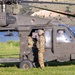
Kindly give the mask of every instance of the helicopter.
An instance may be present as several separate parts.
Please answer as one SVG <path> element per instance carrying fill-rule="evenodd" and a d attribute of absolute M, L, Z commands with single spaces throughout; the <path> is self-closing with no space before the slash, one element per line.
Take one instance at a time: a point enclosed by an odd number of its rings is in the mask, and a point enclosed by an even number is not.
<path fill-rule="evenodd" d="M 69 26 L 65 25 L 62 23 L 61 22 L 61 18 L 60 20 L 54 19 L 55 20 L 51 19 L 41 18 L 34 16 L 30 16 L 25 14 L 25 15 L 20 14 L 16 14 L 10 13 L 10 14 L 5 12 L 1 12 L 0 15 L 0 31 L 10 30 L 15 31 L 17 31 L 19 33 L 20 41 L 20 57 L 18 58 L 0 58 L 0 63 L 9 62 L 19 62 L 19 67 L 24 69 L 31 68 L 34 66 L 36 66 L 38 62 L 38 54 L 37 54 L 38 52 L 37 47 L 33 46 L 30 50 L 30 48 L 28 48 L 28 36 L 31 36 L 32 38 L 32 33 L 36 33 L 34 32 L 40 29 L 43 29 L 45 32 L 45 37 L 46 41 L 45 48 L 44 61 L 46 61 L 46 62 L 55 60 L 61 62 L 69 61 L 74 60 L 75 60 L 75 38 L 74 31 L 69 28 Z M 33 1 L 17 0 L 2 0 L 0 3 L 3 4 L 7 4 L 9 5 L 14 4 L 31 3 L 36 4 L 34 3 L 39 4 L 37 3 L 46 4 L 52 4 L 71 5 L 75 5 L 74 3 L 70 3 L 56 2 L 49 2 L 37 1 Z M 46 10 L 61 14 L 62 14 L 68 17 L 68 18 L 73 17 L 74 19 L 75 15 L 75 14 L 74 14 L 70 12 L 61 11 L 55 10 L 39 7 L 29 4 L 30 7 L 33 7 Z M 59 41 L 58 37 L 59 39 L 58 35 L 58 31 L 64 31 L 64 36 L 65 36 L 64 40 L 60 39 Z"/>

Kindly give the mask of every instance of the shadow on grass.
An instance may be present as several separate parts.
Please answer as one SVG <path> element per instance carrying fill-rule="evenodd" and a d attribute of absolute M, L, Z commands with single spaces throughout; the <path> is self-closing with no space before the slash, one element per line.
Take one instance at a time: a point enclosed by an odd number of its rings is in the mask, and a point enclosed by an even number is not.
<path fill-rule="evenodd" d="M 19 63 L 17 62 L 13 63 L 2 63 L 1 62 L 0 67 L 13 67 L 14 66 L 19 67 Z"/>
<path fill-rule="evenodd" d="M 71 65 L 75 65 L 75 61 L 62 62 L 59 62 L 54 61 L 50 62 L 47 62 L 46 61 L 45 66 L 66 66 Z M 19 63 L 15 62 L 16 63 L 4 63 L 0 64 L 0 67 L 14 67 L 15 66 L 19 68 Z"/>
<path fill-rule="evenodd" d="M 48 66 L 66 66 L 71 65 L 75 65 L 75 61 L 62 62 L 59 62 L 54 61 L 50 62 L 46 62 L 45 65 Z"/>

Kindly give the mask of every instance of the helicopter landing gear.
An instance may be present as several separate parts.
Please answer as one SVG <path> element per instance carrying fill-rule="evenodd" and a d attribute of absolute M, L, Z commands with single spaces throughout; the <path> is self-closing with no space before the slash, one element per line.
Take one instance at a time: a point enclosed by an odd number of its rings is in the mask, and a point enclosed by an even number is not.
<path fill-rule="evenodd" d="M 27 60 L 23 60 L 20 64 L 19 68 L 20 67 L 22 69 L 28 69 L 33 67 L 33 65 L 31 61 Z"/>

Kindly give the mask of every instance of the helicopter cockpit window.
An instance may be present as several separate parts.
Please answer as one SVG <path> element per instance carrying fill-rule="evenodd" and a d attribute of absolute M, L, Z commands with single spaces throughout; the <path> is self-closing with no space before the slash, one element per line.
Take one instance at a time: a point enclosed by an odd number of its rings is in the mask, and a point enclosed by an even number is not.
<path fill-rule="evenodd" d="M 68 43 L 73 41 L 71 37 L 67 31 L 65 30 L 57 30 L 56 39 L 57 42 L 61 42 Z"/>

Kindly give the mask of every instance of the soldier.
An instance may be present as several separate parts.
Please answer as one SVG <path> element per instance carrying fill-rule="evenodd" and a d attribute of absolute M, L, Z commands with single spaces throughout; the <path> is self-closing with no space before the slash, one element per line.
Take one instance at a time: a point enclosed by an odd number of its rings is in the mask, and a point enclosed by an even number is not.
<path fill-rule="evenodd" d="M 28 36 L 28 47 L 31 48 L 32 48 L 34 43 L 32 37 Z"/>
<path fill-rule="evenodd" d="M 45 42 L 44 31 L 42 30 L 38 30 L 38 32 L 39 38 L 37 42 L 38 54 L 38 58 L 40 66 L 43 70 L 44 67 L 44 57 L 43 57 L 45 50 Z"/>

